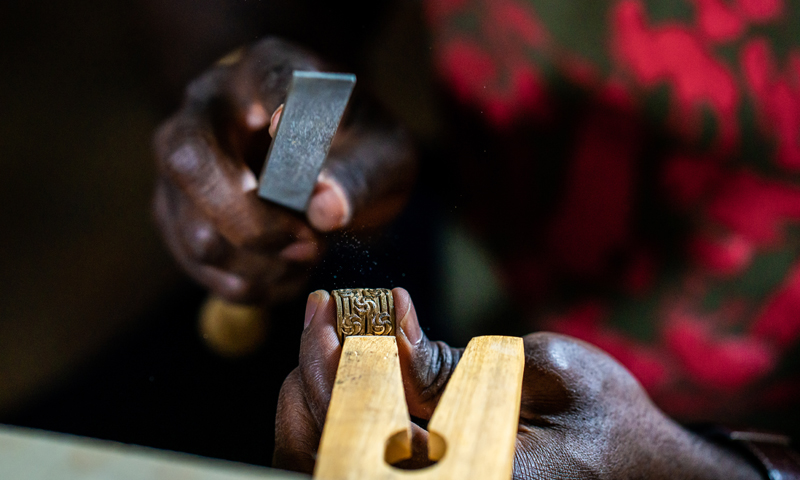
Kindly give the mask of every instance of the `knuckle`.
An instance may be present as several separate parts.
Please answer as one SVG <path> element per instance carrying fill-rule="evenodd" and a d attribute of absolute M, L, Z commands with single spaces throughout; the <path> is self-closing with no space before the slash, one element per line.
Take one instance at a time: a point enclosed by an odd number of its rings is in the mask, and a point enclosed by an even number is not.
<path fill-rule="evenodd" d="M 635 387 L 635 380 L 618 362 L 609 355 L 596 347 L 581 340 L 555 333 L 537 333 L 526 336 L 526 371 L 538 377 L 540 384 L 551 384 L 553 391 L 561 391 L 572 400 L 591 403 L 601 398 L 610 391 L 621 386 L 628 388 Z"/>
<path fill-rule="evenodd" d="M 154 136 L 154 144 L 159 170 L 163 173 L 172 176 L 180 176 L 190 173 L 194 173 L 204 164 L 207 157 L 204 153 L 203 143 L 205 138 L 203 131 L 187 119 L 179 115 L 163 123 L 157 130 Z"/>
<path fill-rule="evenodd" d="M 250 71 L 259 82 L 259 92 L 276 107 L 280 100 L 276 97 L 284 95 L 294 70 L 318 71 L 324 69 L 320 61 L 312 54 L 294 43 L 275 37 L 269 37 L 253 45 L 249 51 L 247 64 Z"/>
<path fill-rule="evenodd" d="M 159 166 L 163 166 L 164 162 L 168 159 L 171 150 L 171 146 L 175 143 L 176 118 L 171 118 L 164 122 L 157 128 L 153 137 L 153 146 Z"/>
<path fill-rule="evenodd" d="M 169 176 L 175 180 L 180 181 L 192 178 L 203 178 L 210 160 L 209 156 L 199 144 L 196 140 L 185 139 L 181 144 L 172 149 L 170 153 L 163 158 L 162 163 L 163 171 Z"/>
<path fill-rule="evenodd" d="M 584 356 L 584 349 L 574 338 L 558 334 L 547 332 L 538 332 L 526 336 L 524 340 L 527 359 L 528 363 L 535 365 L 537 369 L 557 373 L 567 373 L 575 367 L 574 363 L 578 358 Z"/>
<path fill-rule="evenodd" d="M 437 341 L 430 342 L 431 352 L 430 364 L 428 368 L 421 366 L 417 380 L 419 388 L 419 399 L 424 403 L 430 402 L 442 394 L 460 359 L 462 352 L 458 349 L 454 349 L 442 342 Z"/>
<path fill-rule="evenodd" d="M 216 264 L 223 260 L 227 249 L 226 241 L 212 225 L 205 223 L 192 225 L 186 234 L 186 242 L 192 256 L 198 262 L 211 265 Z"/>
<path fill-rule="evenodd" d="M 268 37 L 253 45 L 249 53 L 255 63 L 260 65 L 267 70 L 275 71 L 279 71 L 303 68 L 306 69 L 318 70 L 321 66 L 317 57 L 307 50 L 292 42 L 278 37 Z"/>
<path fill-rule="evenodd" d="M 219 67 L 210 70 L 204 73 L 189 83 L 185 90 L 184 107 L 189 110 L 205 110 L 216 100 L 227 95 L 227 90 L 226 88 L 230 74 L 229 69 L 225 67 Z"/>

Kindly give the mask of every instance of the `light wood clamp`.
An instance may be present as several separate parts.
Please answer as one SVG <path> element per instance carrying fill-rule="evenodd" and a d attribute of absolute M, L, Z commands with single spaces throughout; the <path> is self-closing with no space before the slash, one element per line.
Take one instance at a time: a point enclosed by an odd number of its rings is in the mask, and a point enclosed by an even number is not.
<path fill-rule="evenodd" d="M 395 334 L 397 328 L 391 291 L 384 289 L 349 289 L 332 291 L 337 304 L 337 325 L 343 348 L 319 449 L 314 478 L 328 480 L 361 479 L 456 479 L 507 480 L 511 477 L 519 414 L 524 361 L 522 338 L 495 336 L 476 337 L 469 343 L 429 423 L 429 458 L 439 462 L 422 470 L 401 470 L 389 465 L 411 456 L 410 435 L 410 419 L 404 393 Z"/>

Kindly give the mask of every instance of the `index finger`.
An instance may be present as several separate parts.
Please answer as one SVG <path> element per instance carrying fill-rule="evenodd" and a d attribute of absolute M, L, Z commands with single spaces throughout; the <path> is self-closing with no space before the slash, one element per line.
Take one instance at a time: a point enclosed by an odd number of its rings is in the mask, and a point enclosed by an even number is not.
<path fill-rule="evenodd" d="M 304 222 L 289 211 L 277 206 L 267 204 L 258 198 L 256 177 L 243 161 L 228 154 L 220 147 L 207 120 L 186 112 L 182 112 L 162 126 L 156 137 L 156 147 L 160 170 L 197 205 L 199 209 L 219 230 L 224 237 L 235 246 L 251 248 L 270 248 L 287 244 L 305 228 Z"/>

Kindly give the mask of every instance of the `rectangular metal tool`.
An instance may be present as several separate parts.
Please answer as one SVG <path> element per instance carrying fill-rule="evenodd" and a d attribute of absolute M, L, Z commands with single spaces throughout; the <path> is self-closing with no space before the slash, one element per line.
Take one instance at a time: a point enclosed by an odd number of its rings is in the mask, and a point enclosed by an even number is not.
<path fill-rule="evenodd" d="M 295 71 L 276 133 L 269 150 L 259 184 L 259 196 L 263 198 L 298 211 L 305 211 L 310 197 L 357 78 L 352 74 L 343 74 Z"/>

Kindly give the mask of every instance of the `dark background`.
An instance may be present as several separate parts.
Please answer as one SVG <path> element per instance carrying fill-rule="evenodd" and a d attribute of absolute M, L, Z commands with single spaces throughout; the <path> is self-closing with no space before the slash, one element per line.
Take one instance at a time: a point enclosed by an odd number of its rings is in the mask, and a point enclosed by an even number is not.
<path fill-rule="evenodd" d="M 295 364 L 305 300 L 281 306 L 273 315 L 269 340 L 255 355 L 236 360 L 220 358 L 206 347 L 197 332 L 197 311 L 205 295 L 177 270 L 161 242 L 149 215 L 154 171 L 150 140 L 155 126 L 179 105 L 182 86 L 224 54 L 269 32 L 297 40 L 359 74 L 359 82 L 410 124 L 420 139 L 434 137 L 436 117 L 422 106 L 431 104 L 424 58 L 426 47 L 416 5 L 387 2 L 345 2 L 209 0 L 98 2 L 79 0 L 70 2 L 1 2 L 0 9 L 0 155 L 4 171 L 0 179 L 0 273 L 0 423 L 21 425 L 262 464 L 270 463 L 275 402 L 281 381 Z M 334 241 L 331 256 L 313 272 L 309 289 L 362 285 L 409 288 L 422 315 L 429 311 L 436 275 L 430 243 L 437 211 L 423 208 L 425 193 L 416 193 L 408 215 L 385 232 L 357 245 L 346 240 Z M 447 338 L 434 324 L 433 336 Z"/>
<path fill-rule="evenodd" d="M 418 5 L 414 2 L 277 0 L 147 0 L 92 2 L 88 0 L 30 2 L 0 1 L 0 201 L 0 423 L 14 424 L 267 465 L 271 457 L 275 403 L 281 382 L 297 362 L 297 348 L 305 302 L 302 298 L 273 312 L 268 342 L 252 356 L 228 360 L 211 352 L 198 334 L 197 314 L 206 294 L 179 272 L 161 242 L 150 215 L 150 203 L 155 172 L 150 140 L 155 127 L 178 107 L 185 84 L 231 50 L 271 33 L 295 40 L 358 75 L 358 83 L 409 127 L 421 145 L 423 178 L 405 214 L 386 231 L 355 242 L 348 236 L 333 239 L 331 254 L 312 273 L 308 290 L 361 286 L 408 288 L 430 337 L 462 344 L 477 332 L 462 324 L 455 330 L 444 313 L 463 319 L 478 310 L 475 300 L 483 294 L 489 305 L 500 293 L 481 280 L 468 239 L 447 225 L 458 202 L 440 191 L 451 181 L 440 172 L 438 140 L 447 137 L 441 101 L 427 63 L 429 48 Z M 800 423 L 791 412 L 753 422 L 794 434 Z M 447 263 L 452 250 L 462 249 L 461 261 Z M 462 296 L 444 295 L 443 287 Z"/>

